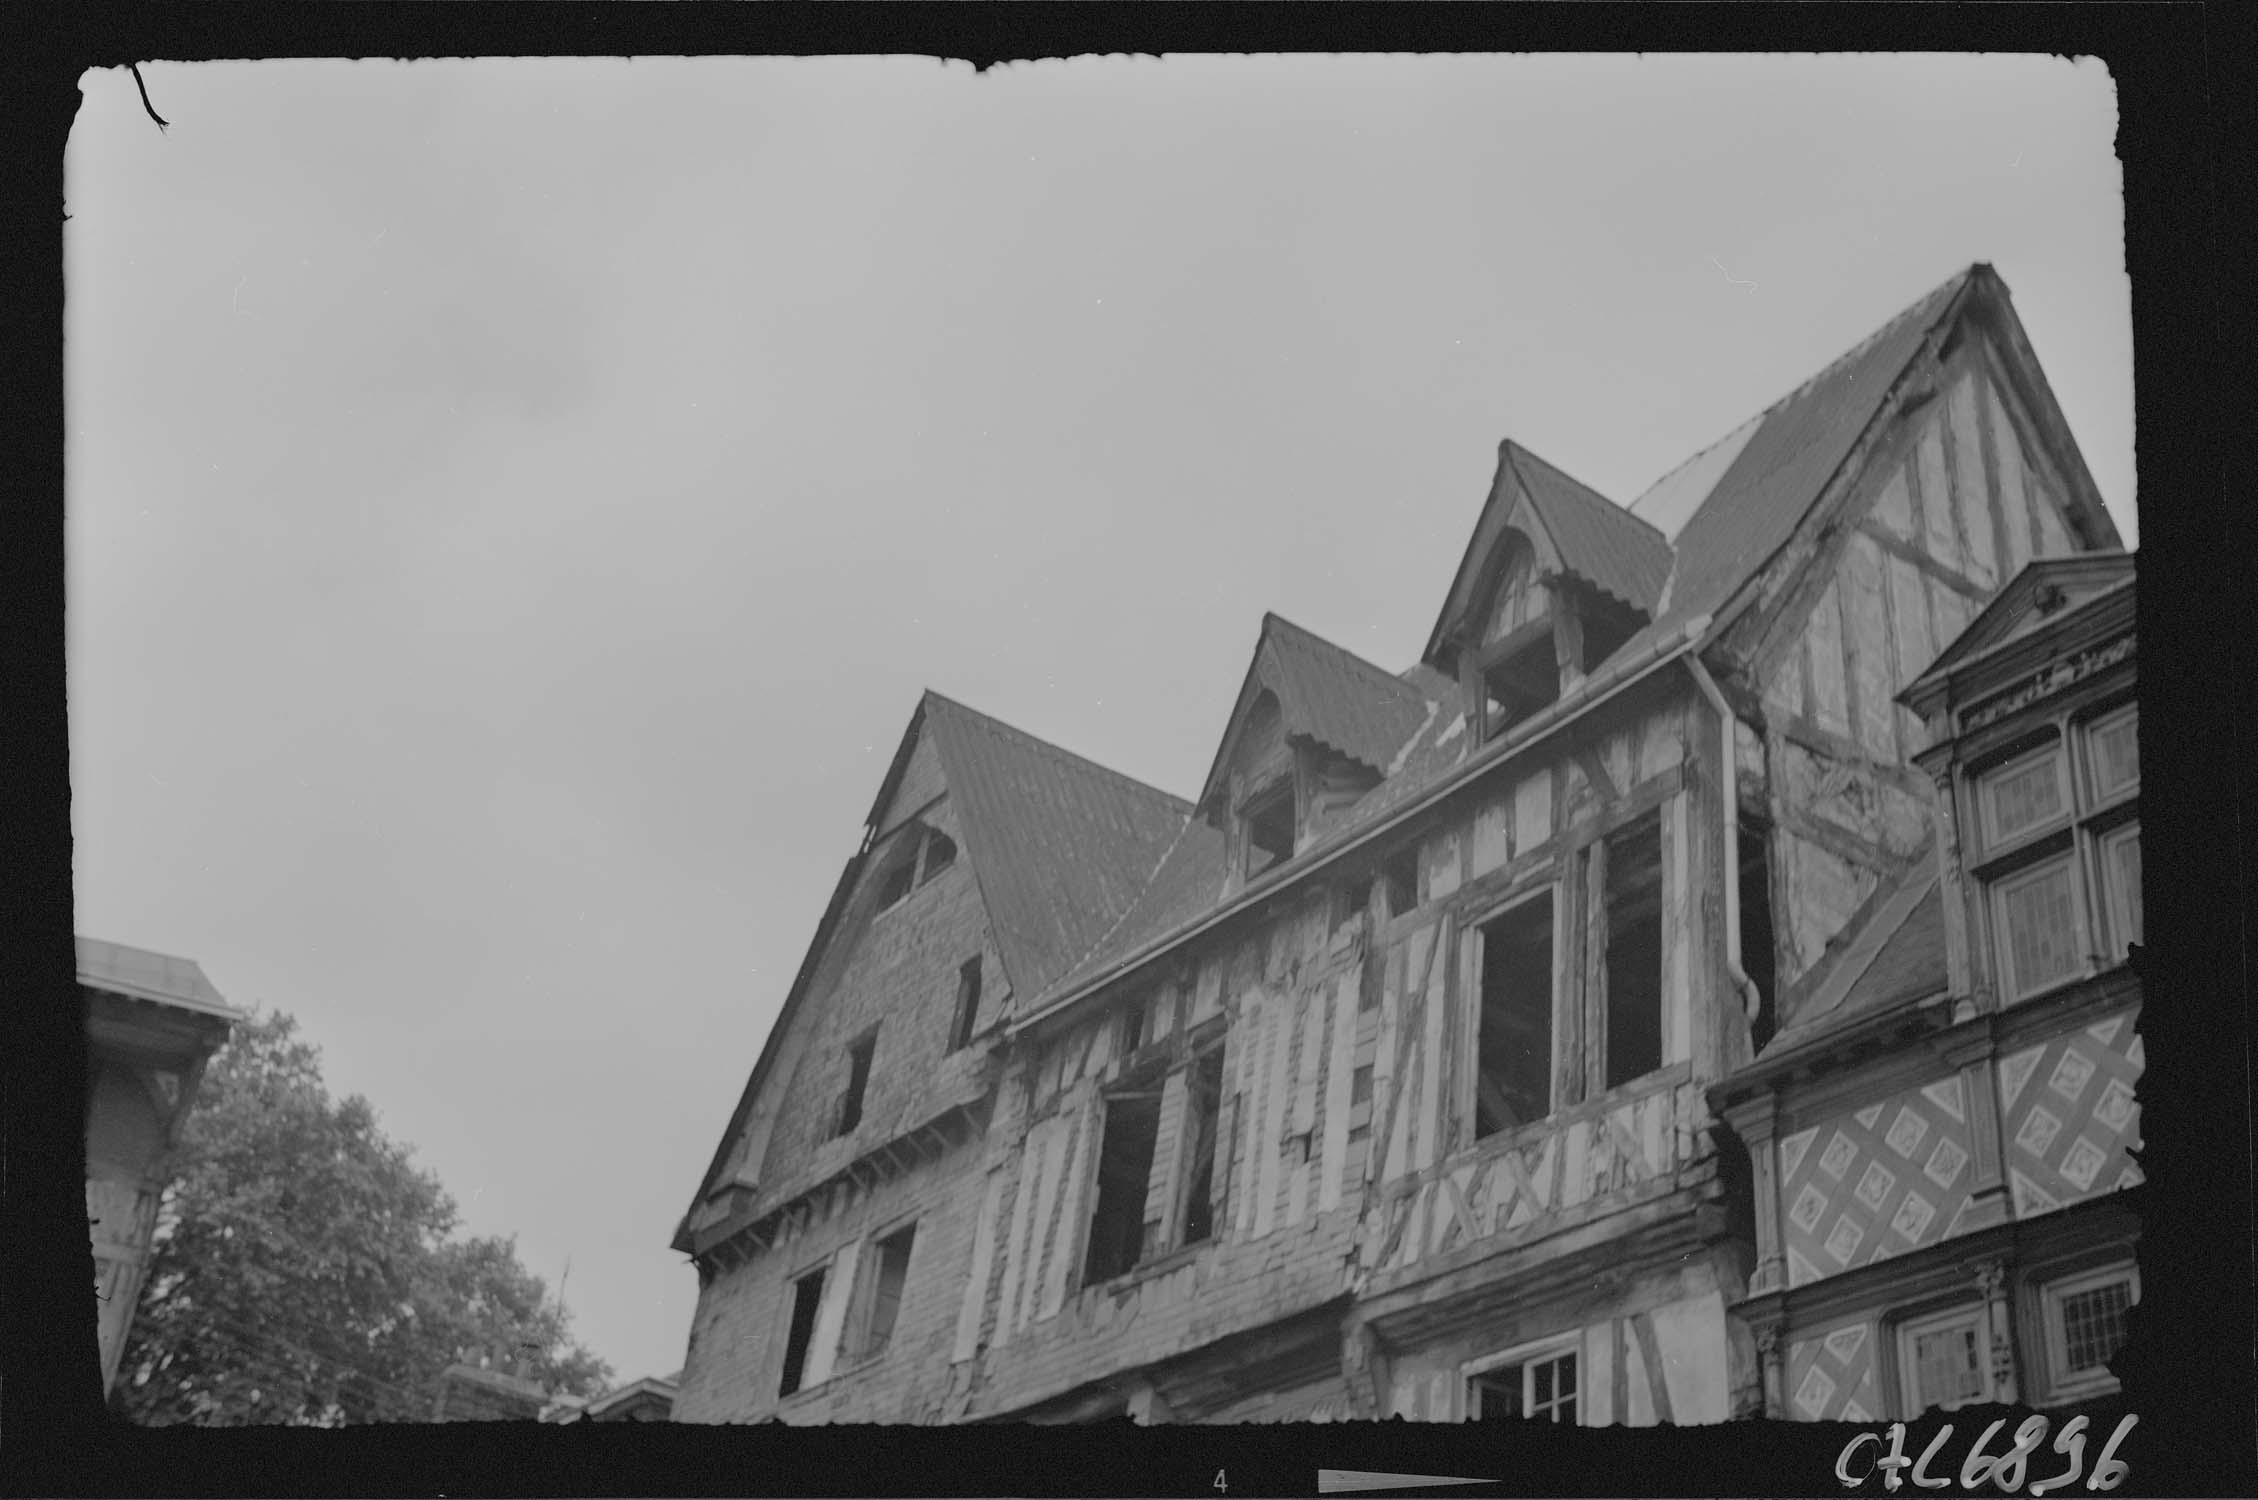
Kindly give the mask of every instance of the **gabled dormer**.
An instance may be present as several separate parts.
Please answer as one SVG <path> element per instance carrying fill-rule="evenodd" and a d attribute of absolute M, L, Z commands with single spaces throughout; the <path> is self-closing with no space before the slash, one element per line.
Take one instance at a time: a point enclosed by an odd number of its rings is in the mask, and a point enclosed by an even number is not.
<path fill-rule="evenodd" d="M 2137 676 L 2133 557 L 2120 551 L 2038 560 L 2024 568 L 1900 697 L 1925 723 L 1931 743 L 1916 759 L 1939 786 L 1940 860 L 1953 991 L 1979 1011 L 2019 1005 L 2122 967 L 2128 946 L 2141 938 Z"/>
<path fill-rule="evenodd" d="M 1571 689 L 1649 621 L 1670 566 L 1671 550 L 1661 532 L 1509 440 L 1502 445 L 1494 484 L 1423 656 L 1424 663 L 1457 679 L 1473 714 L 1469 727 L 1478 742 L 1495 738 Z"/>
<path fill-rule="evenodd" d="M 1410 683 L 1272 614 L 1265 616 L 1261 637 L 1198 803 L 1200 815 L 1227 838 L 1230 882 L 1235 887 L 1275 869 L 1322 837 L 1348 809 L 1386 778 L 1399 753 L 1435 711 L 1428 697 Z"/>

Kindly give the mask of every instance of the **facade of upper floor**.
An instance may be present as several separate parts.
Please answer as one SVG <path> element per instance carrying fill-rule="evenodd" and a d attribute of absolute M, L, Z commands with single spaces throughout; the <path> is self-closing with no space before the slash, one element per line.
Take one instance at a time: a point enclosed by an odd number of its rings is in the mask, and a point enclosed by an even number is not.
<path fill-rule="evenodd" d="M 1394 673 L 1268 616 L 1204 785 L 1179 800 L 930 693 L 917 709 L 763 1054 L 677 1236 L 702 1285 L 676 1411 L 680 1420 L 937 1421 L 1134 1414 L 1149 1420 L 1550 1412 L 1586 1421 L 1715 1420 L 1761 1406 L 1766 1365 L 1742 1306 L 1779 1249 L 1765 1234 L 1758 1152 L 1716 1112 L 1714 1091 L 1793 1044 L 1911 877 L 1946 857 L 1932 756 L 1959 742 L 1907 695 L 2030 560 L 2113 550 L 2118 542 L 1995 275 L 1979 266 L 1942 285 L 1794 392 L 1621 508 L 1511 442 L 1418 664 Z"/>

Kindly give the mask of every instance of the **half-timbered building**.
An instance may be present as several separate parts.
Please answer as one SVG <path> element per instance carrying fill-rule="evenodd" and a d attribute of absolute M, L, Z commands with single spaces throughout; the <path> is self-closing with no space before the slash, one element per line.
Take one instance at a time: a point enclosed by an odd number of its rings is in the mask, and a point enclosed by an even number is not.
<path fill-rule="evenodd" d="M 2045 1174 L 2014 1177 L 2008 1158 L 2037 1091 L 1987 1110 L 1978 1093 L 2086 1057 L 2088 1114 L 2139 1066 L 2112 900 L 2137 889 L 2137 832 L 2124 785 L 2085 796 L 2092 756 L 2129 754 L 2128 659 L 2034 693 L 2030 662 L 2088 648 L 2084 611 L 2131 569 L 1998 277 L 1979 265 L 1941 285 L 1819 374 L 1623 507 L 1509 441 L 1417 663 L 1394 672 L 1268 615 L 1203 785 L 1178 799 L 930 693 L 920 703 L 675 1243 L 697 1266 L 701 1291 L 673 1415 L 687 1421 L 1517 1419 L 1642 1424 L 1796 1412 L 1811 1348 L 1902 1336 L 1915 1364 L 1943 1346 L 1900 1317 L 1947 1314 L 1969 1256 L 2104 1278 L 2131 1244 L 2127 1218 L 2079 1203 L 2126 1178 L 2122 1133 L 2090 1174 L 2067 1115 Z M 1911 1187 L 1949 1138 L 1967 1161 L 1912 1235 Z M 2048 732 L 2061 751 L 2060 809 L 2015 782 Z M 2008 1272 L 2004 1292 L 2088 1312 L 2085 1284 Z M 1898 1114 L 1925 1121 L 1922 1163 L 1866 1173 L 1909 1138 Z M 2076 869 L 2080 904 L 2060 919 L 2057 869 Z M 1971 836 L 1989 807 L 2037 820 Z M 1816 1217 L 1801 1193 L 1825 1171 Z"/>

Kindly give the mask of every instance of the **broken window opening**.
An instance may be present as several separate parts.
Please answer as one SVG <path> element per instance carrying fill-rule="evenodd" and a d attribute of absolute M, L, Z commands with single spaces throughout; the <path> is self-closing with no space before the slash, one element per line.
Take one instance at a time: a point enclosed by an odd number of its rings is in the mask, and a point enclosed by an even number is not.
<path fill-rule="evenodd" d="M 1392 918 L 1412 911 L 1418 904 L 1419 880 L 1419 863 L 1418 850 L 1416 845 L 1400 849 L 1385 862 L 1381 873 L 1386 901 L 1386 916 Z"/>
<path fill-rule="evenodd" d="M 1481 1004 L 1477 1042 L 1475 1137 L 1479 1139 L 1547 1116 L 1552 1111 L 1553 1025 L 1553 898 L 1550 890 L 1517 906 L 1480 928 L 1481 962 Z"/>
<path fill-rule="evenodd" d="M 919 884 L 929 881 L 952 864 L 956 855 L 956 845 L 950 837 L 937 830 L 929 830 L 922 855 Z"/>
<path fill-rule="evenodd" d="M 978 1004 L 982 989 L 982 959 L 976 956 L 960 966 L 956 1004 L 950 1031 L 949 1052 L 959 1051 L 970 1045 L 975 1028 Z"/>
<path fill-rule="evenodd" d="M 1243 812 L 1246 844 L 1245 875 L 1250 878 L 1293 857 L 1295 837 L 1295 806 L 1293 785 L 1289 780 L 1259 794 L 1247 803 Z"/>
<path fill-rule="evenodd" d="M 825 1270 L 818 1269 L 794 1281 L 794 1300 L 789 1322 L 779 1394 L 779 1398 L 790 1397 L 800 1389 L 805 1371 L 825 1281 Z"/>
<path fill-rule="evenodd" d="M 1634 613 L 1603 608 L 1592 608 L 1583 615 L 1583 644 L 1581 670 L 1588 675 L 1596 671 L 1643 627 L 1644 616 Z"/>
<path fill-rule="evenodd" d="M 864 1310 L 862 1336 L 857 1343 L 862 1357 L 876 1356 L 888 1344 L 897 1321 L 916 1231 L 912 1224 L 877 1242 L 867 1303 Z"/>
<path fill-rule="evenodd" d="M 878 906 L 881 911 L 890 909 L 906 898 L 915 883 L 917 863 L 914 847 L 904 850 L 895 863 L 887 870 L 878 892 Z"/>
<path fill-rule="evenodd" d="M 1492 737 L 1559 699 L 1560 675 L 1554 638 L 1549 632 L 1484 667 L 1481 674 L 1484 696 L 1483 730 L 1485 738 Z"/>
<path fill-rule="evenodd" d="M 1106 1097 L 1099 1151 L 1098 1190 L 1091 1218 L 1084 1284 L 1102 1283 L 1133 1269 L 1143 1257 L 1145 1211 L 1158 1132 L 1159 1104 L 1157 1097 L 1115 1095 Z"/>
<path fill-rule="evenodd" d="M 1758 992 L 1758 1008 L 1752 1024 L 1753 1048 L 1761 1050 L 1776 1032 L 1777 954 L 1770 885 L 1769 830 L 1763 823 L 1743 817 L 1739 826 L 1739 933 L 1741 968 Z"/>
<path fill-rule="evenodd" d="M 1223 1079 L 1223 1054 L 1221 1048 L 1212 1048 L 1196 1059 L 1187 1075 L 1186 1126 L 1184 1133 L 1189 1142 L 1187 1181 L 1180 1211 L 1180 1244 L 1186 1246 L 1210 1240 L 1214 1227 L 1213 1180 Z"/>
<path fill-rule="evenodd" d="M 1660 815 L 1649 814 L 1627 831 L 1606 840 L 1604 873 L 1606 940 L 1604 975 L 1606 1056 L 1603 1088 L 1610 1089 L 1657 1070 L 1662 1064 L 1662 900 Z"/>
<path fill-rule="evenodd" d="M 872 1033 L 851 1045 L 848 1050 L 848 1080 L 838 1107 L 836 1136 L 850 1135 L 859 1125 L 862 1117 L 864 1097 L 874 1056 L 876 1035 Z"/>

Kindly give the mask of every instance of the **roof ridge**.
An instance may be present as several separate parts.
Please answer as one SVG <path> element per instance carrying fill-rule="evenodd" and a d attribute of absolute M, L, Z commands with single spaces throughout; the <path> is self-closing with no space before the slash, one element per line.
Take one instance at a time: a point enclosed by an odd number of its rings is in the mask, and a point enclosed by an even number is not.
<path fill-rule="evenodd" d="M 1974 261 L 1903 306 L 1856 343 L 1765 406 L 1660 475 L 1639 492 L 1641 499 L 1752 425 L 1759 423 L 1868 350 L 1948 289 L 1972 280 L 1985 263 Z"/>
<path fill-rule="evenodd" d="M 1071 768 L 1096 773 L 1143 797 L 1158 800 L 1173 814 L 1187 814 L 1194 809 L 1190 801 L 1044 739 L 929 688 L 924 691 L 928 700 L 977 722 L 984 730 L 1021 742 L 1025 748 L 1063 762 Z"/>

